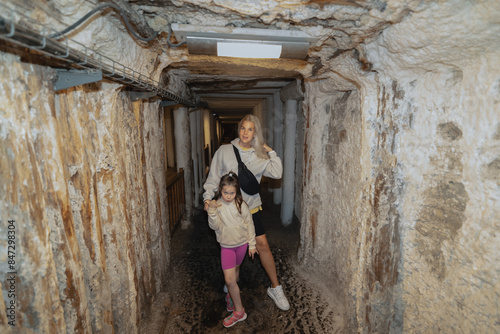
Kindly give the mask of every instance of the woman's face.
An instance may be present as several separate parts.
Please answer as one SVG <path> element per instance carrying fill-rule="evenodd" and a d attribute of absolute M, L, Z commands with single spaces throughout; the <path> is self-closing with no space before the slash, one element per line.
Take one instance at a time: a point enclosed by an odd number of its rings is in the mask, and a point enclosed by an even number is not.
<path fill-rule="evenodd" d="M 255 135 L 255 126 L 253 122 L 248 121 L 244 121 L 241 126 L 239 130 L 239 133 L 240 145 L 247 148 L 251 147 L 251 142 Z"/>
<path fill-rule="evenodd" d="M 229 203 L 233 201 L 236 195 L 236 188 L 233 186 L 226 185 L 222 187 L 222 191 L 221 192 L 222 196 L 221 196 L 223 200 L 227 203 Z"/>

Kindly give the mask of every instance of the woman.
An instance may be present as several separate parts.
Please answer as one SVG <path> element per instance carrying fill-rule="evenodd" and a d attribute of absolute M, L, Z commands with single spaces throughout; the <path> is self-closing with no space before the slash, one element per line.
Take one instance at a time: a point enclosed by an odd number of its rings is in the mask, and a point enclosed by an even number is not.
<path fill-rule="evenodd" d="M 204 186 L 205 191 L 203 196 L 205 204 L 203 209 L 208 210 L 208 204 L 212 199 L 218 187 L 221 176 L 232 171 L 238 171 L 238 164 L 233 147 L 237 147 L 242 161 L 253 174 L 260 183 L 262 176 L 278 179 L 282 177 L 282 165 L 281 160 L 274 151 L 263 141 L 262 130 L 259 120 L 256 116 L 249 114 L 242 119 L 239 124 L 239 138 L 234 139 L 231 144 L 223 145 L 217 150 L 213 158 L 209 174 Z M 256 247 L 262 264 L 271 282 L 271 286 L 267 289 L 267 293 L 273 300 L 279 308 L 286 311 L 290 308 L 289 304 L 277 277 L 275 262 L 266 237 L 264 225 L 259 211 L 262 210 L 262 202 L 259 194 L 249 195 L 242 190 L 243 199 L 249 206 L 255 228 L 256 240 Z"/>

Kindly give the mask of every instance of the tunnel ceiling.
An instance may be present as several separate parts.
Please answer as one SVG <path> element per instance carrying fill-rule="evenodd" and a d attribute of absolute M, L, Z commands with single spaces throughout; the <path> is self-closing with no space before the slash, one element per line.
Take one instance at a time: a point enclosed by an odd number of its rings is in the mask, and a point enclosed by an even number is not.
<path fill-rule="evenodd" d="M 202 98 L 214 112 L 227 117 L 232 114 L 243 114 L 248 112 L 264 97 L 271 95 L 285 85 L 298 78 L 310 76 L 322 67 L 322 61 L 329 60 L 347 51 L 357 49 L 360 55 L 361 45 L 370 41 L 391 24 L 399 22 L 413 11 L 408 8 L 416 8 L 420 1 L 398 1 L 394 2 L 345 0 L 333 1 L 311 0 L 265 1 L 245 0 L 171 0 L 131 0 L 127 2 L 131 8 L 143 15 L 152 29 L 162 31 L 160 42 L 161 51 L 166 55 L 168 65 L 164 71 L 165 82 L 182 82 L 189 87 L 193 93 Z M 317 39 L 311 46 L 305 60 L 280 59 L 276 60 L 242 59 L 211 56 L 188 55 L 187 46 L 171 47 L 166 42 L 168 25 L 174 23 L 222 27 L 301 30 Z M 169 42 L 178 43 L 173 35 Z M 430 0 L 425 6 L 432 5 Z"/>

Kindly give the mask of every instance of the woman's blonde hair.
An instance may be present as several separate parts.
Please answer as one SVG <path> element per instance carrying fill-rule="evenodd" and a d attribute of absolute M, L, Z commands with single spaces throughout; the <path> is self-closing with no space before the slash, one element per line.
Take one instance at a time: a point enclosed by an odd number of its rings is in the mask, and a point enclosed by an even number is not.
<path fill-rule="evenodd" d="M 246 114 L 240 121 L 238 127 L 238 135 L 244 121 L 248 121 L 254 123 L 255 133 L 254 137 L 250 143 L 255 150 L 257 157 L 264 159 L 269 159 L 269 156 L 263 146 L 265 142 L 262 133 L 262 128 L 260 122 L 258 118 L 252 114 Z"/>

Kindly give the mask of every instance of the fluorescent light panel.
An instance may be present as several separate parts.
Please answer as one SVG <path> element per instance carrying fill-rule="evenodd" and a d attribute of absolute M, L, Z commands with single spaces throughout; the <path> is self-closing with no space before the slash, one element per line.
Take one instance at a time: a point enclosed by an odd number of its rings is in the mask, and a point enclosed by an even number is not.
<path fill-rule="evenodd" d="M 217 52 L 218 56 L 230 57 L 251 58 L 280 58 L 282 47 L 281 45 L 265 44 L 256 43 L 240 42 L 217 42 Z"/>
<path fill-rule="evenodd" d="M 213 55 L 239 57 L 255 57 L 259 58 L 268 57 L 280 58 L 303 59 L 307 57 L 308 52 L 310 45 L 317 40 L 301 30 L 279 30 L 247 28 L 227 27 L 212 27 L 180 24 L 172 23 L 172 29 L 178 42 L 187 42 L 188 51 L 190 54 L 205 55 Z M 239 53 L 220 53 L 224 51 L 218 51 L 220 43 L 234 44 L 239 42 L 251 45 L 249 52 L 241 46 L 235 46 Z M 270 49 L 275 49 L 272 56 L 261 54 L 255 55 L 250 55 L 259 48 Z M 280 51 L 276 50 L 281 47 Z"/>

